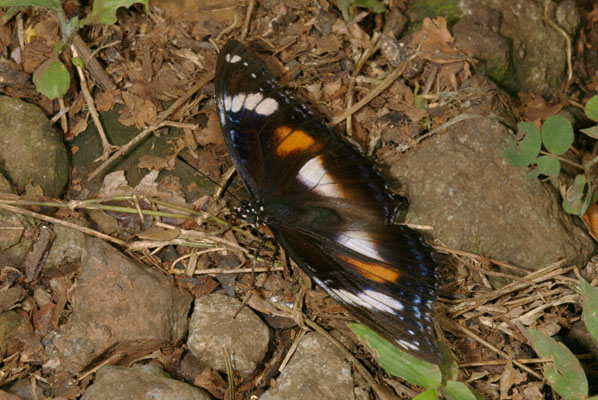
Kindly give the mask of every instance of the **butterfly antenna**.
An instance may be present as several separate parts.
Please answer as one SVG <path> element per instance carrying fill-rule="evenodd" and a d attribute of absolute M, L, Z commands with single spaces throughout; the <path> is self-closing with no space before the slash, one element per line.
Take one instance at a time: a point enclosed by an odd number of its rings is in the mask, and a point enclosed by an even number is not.
<path fill-rule="evenodd" d="M 203 177 L 218 187 L 218 188 L 214 196 L 216 198 L 220 198 L 225 190 L 226 191 L 231 178 L 234 175 L 235 169 L 231 167 L 225 174 L 222 180 L 219 182 L 213 179 L 205 173 L 190 163 L 183 157 L 181 155 L 177 155 L 177 159 L 185 164 L 194 170 L 198 173 Z M 239 202 L 243 202 L 240 198 L 229 190 L 227 194 Z"/>

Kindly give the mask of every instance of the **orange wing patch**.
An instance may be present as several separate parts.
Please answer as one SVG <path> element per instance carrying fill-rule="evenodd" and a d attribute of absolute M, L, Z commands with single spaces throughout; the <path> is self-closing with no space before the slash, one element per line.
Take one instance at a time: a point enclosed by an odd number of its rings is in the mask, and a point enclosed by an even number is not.
<path fill-rule="evenodd" d="M 303 152 L 315 144 L 317 140 L 303 130 L 295 130 L 287 126 L 279 126 L 274 133 L 276 138 L 280 143 L 276 149 L 275 154 L 280 157 L 283 157 L 292 152 Z M 315 147 L 321 147 L 320 142 Z"/>
<path fill-rule="evenodd" d="M 399 281 L 400 273 L 387 267 L 382 264 L 374 262 L 364 262 L 339 253 L 337 257 L 350 264 L 356 267 L 358 273 L 367 279 L 369 279 L 381 284 L 389 282 L 395 283 Z"/>

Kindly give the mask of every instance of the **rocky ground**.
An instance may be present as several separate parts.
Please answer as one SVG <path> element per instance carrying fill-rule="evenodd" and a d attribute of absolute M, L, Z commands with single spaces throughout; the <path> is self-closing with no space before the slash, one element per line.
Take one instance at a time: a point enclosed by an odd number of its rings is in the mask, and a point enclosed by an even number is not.
<path fill-rule="evenodd" d="M 404 221 L 419 227 L 439 253 L 442 282 L 436 316 L 437 332 L 459 364 L 459 378 L 485 399 L 555 399 L 553 391 L 539 379 L 545 360 L 538 358 L 529 344 L 527 329 L 533 328 L 562 340 L 579 354 L 593 353 L 580 319 L 580 297 L 574 285 L 577 271 L 592 283 L 598 268 L 592 261 L 597 245 L 584 221 L 562 211 L 559 186 L 571 182 L 575 172 L 565 169 L 558 179 L 538 179 L 502 160 L 505 149 L 516 144 L 517 121 L 541 122 L 551 115 L 563 115 L 579 129 L 588 126 L 582 107 L 598 90 L 598 7 L 590 1 L 537 2 L 496 0 L 444 2 L 437 9 L 424 0 L 382 2 L 384 12 L 323 0 L 235 2 L 225 1 L 154 1 L 147 13 L 138 5 L 119 11 L 117 24 L 87 26 L 73 43 L 79 55 L 90 49 L 84 81 L 79 78 L 70 48 L 61 55 L 74 81 L 64 99 L 52 101 L 36 92 L 31 75 L 60 42 L 59 21 L 54 11 L 27 8 L 2 21 L 0 32 L 0 399 L 130 399 L 134 398 L 189 399 L 347 399 L 412 398 L 421 390 L 385 373 L 346 325 L 354 318 L 306 278 L 272 240 L 266 240 L 229 211 L 248 195 L 233 171 L 216 116 L 213 76 L 218 49 L 230 38 L 242 40 L 262 55 L 279 80 L 376 159 L 392 190 L 410 200 Z M 596 156 L 596 144 L 580 137 L 564 157 L 575 162 Z M 88 2 L 69 0 L 62 3 L 68 16 L 88 14 Z M 407 59 L 407 68 L 398 79 L 388 81 L 390 74 Z M 366 104 L 354 111 L 350 108 L 369 95 Z M 98 127 L 105 131 L 107 143 L 101 140 Z M 92 101 L 86 99 L 83 86 L 90 90 Z M 590 377 L 594 364 L 584 364 Z"/>

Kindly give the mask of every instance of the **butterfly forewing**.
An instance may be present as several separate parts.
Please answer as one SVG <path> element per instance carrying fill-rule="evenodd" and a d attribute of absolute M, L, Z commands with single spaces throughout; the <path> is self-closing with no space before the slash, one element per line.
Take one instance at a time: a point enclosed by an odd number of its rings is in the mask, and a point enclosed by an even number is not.
<path fill-rule="evenodd" d="M 436 265 L 432 251 L 423 241 L 419 233 L 405 227 L 389 225 L 395 210 L 393 198 L 386 192 L 384 181 L 371 161 L 296 98 L 280 89 L 262 61 L 237 41 L 229 41 L 219 55 L 216 71 L 216 94 L 220 120 L 224 136 L 235 166 L 254 200 L 254 208 L 298 265 L 332 296 L 343 304 L 363 322 L 410 353 L 428 361 L 439 362 L 439 351 L 433 328 L 432 315 L 437 286 Z"/>
<path fill-rule="evenodd" d="M 236 167 L 251 194 L 258 200 L 279 194 L 287 195 L 331 197 L 359 207 L 361 213 L 367 210 L 389 219 L 394 215 L 395 203 L 387 194 L 384 181 L 372 166 L 371 161 L 335 132 L 296 98 L 280 89 L 262 61 L 238 42 L 230 41 L 221 51 L 216 72 L 216 93 L 220 119 L 226 142 Z"/>

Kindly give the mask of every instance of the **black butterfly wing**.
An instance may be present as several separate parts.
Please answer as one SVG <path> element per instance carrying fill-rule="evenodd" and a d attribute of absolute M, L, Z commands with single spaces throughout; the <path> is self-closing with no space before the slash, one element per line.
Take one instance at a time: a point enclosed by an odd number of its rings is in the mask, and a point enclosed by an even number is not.
<path fill-rule="evenodd" d="M 400 226 L 381 225 L 367 230 L 357 229 L 353 231 L 329 232 L 324 237 L 322 231 L 304 231 L 296 227 L 276 226 L 272 228 L 277 238 L 293 259 L 329 294 L 344 305 L 361 321 L 404 350 L 423 360 L 435 363 L 440 363 L 440 353 L 433 326 L 433 311 L 436 295 L 437 278 L 434 269 L 435 261 L 428 246 L 412 231 Z"/>
<path fill-rule="evenodd" d="M 325 124 L 323 120 L 308 110 L 302 102 L 280 89 L 262 61 L 237 41 L 229 41 L 221 50 L 217 64 L 215 85 L 219 116 L 225 139 L 236 168 L 254 199 L 268 202 L 271 197 L 281 196 L 290 197 L 297 201 L 315 201 L 319 198 L 332 198 L 342 202 L 349 199 L 349 204 L 360 209 L 359 213 L 369 212 L 390 221 L 394 214 L 395 203 L 386 193 L 384 180 L 374 169 L 371 161 Z M 334 181 L 330 179 L 330 174 L 334 175 Z"/>
<path fill-rule="evenodd" d="M 238 42 L 230 41 L 223 48 L 219 56 L 216 72 L 216 95 L 223 133 L 235 166 L 255 201 L 259 216 L 268 223 L 278 240 L 296 262 L 330 294 L 345 305 L 361 320 L 404 349 L 421 358 L 434 362 L 439 362 L 438 346 L 433 332 L 432 315 L 437 283 L 433 253 L 416 232 L 407 228 L 388 225 L 394 213 L 395 203 L 385 190 L 385 183 L 372 162 L 310 111 L 298 100 L 280 89 L 262 61 Z"/>

